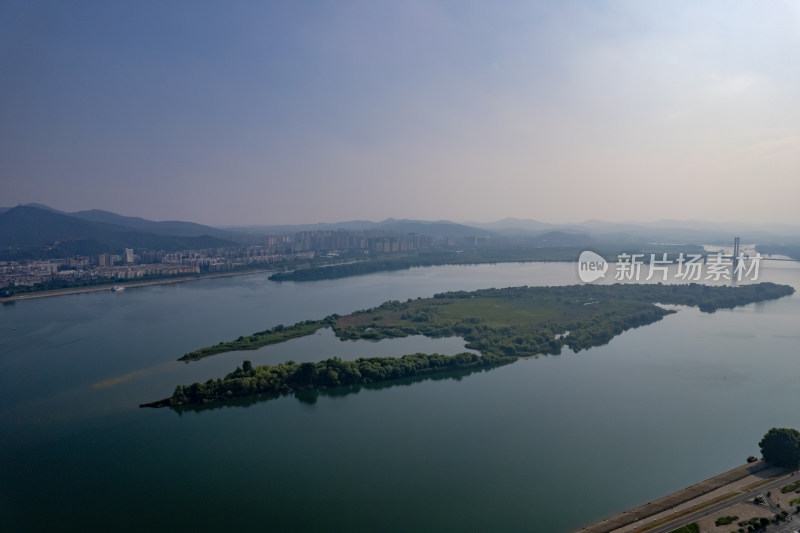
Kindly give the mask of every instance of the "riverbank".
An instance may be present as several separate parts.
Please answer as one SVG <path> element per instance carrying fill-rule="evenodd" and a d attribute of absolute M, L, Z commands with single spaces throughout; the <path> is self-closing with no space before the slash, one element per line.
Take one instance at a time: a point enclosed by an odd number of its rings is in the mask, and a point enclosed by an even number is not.
<path fill-rule="evenodd" d="M 741 504 L 761 492 L 766 492 L 772 487 L 794 478 L 785 469 L 773 467 L 760 460 L 753 463 L 743 465 L 656 500 L 580 529 L 578 533 L 630 533 L 671 531 L 686 523 L 702 519 L 706 521 L 725 510 Z M 765 514 L 769 514 L 768 509 L 762 508 Z"/>
<path fill-rule="evenodd" d="M 274 272 L 274 269 L 251 269 L 253 270 L 227 272 L 161 279 L 136 282 L 114 282 L 102 285 L 68 288 L 28 293 L 7 297 L 0 297 L 0 303 L 6 303 L 33 299 L 67 295 L 111 290 L 115 285 L 125 289 L 139 287 L 195 281 L 196 280 L 229 277 L 251 274 Z"/>

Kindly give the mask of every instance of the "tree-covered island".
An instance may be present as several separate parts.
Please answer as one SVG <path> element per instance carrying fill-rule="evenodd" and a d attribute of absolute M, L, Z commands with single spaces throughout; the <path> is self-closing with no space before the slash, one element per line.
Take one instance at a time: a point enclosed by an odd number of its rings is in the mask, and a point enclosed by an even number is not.
<path fill-rule="evenodd" d="M 641 284 L 583 285 L 544 287 L 521 287 L 450 292 L 404 302 L 392 301 L 345 316 L 332 315 L 322 320 L 301 322 L 289 327 L 281 326 L 189 353 L 180 358 L 187 362 L 223 352 L 252 349 L 311 334 L 324 327 L 330 327 L 340 339 L 380 339 L 420 334 L 430 337 L 462 336 L 467 342 L 466 347 L 481 352 L 447 356 L 436 354 L 412 354 L 400 358 L 378 357 L 345 361 L 335 358 L 313 363 L 293 363 L 254 367 L 248 362 L 224 378 L 176 388 L 172 397 L 143 406 L 173 406 L 199 404 L 258 394 L 278 394 L 316 388 L 373 383 L 440 371 L 497 366 L 540 354 L 558 354 L 564 345 L 575 351 L 605 344 L 625 330 L 652 323 L 673 312 L 656 304 L 696 305 L 704 313 L 793 294 L 793 287 L 771 283 L 735 286 Z"/>

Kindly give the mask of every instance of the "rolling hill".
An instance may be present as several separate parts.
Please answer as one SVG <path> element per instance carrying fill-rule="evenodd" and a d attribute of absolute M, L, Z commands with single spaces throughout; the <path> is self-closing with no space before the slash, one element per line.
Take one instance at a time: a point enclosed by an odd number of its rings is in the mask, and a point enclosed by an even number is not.
<path fill-rule="evenodd" d="M 124 248 L 163 250 L 168 251 L 236 246 L 234 241 L 210 235 L 184 236 L 159 234 L 135 229 L 118 224 L 83 219 L 53 210 L 28 205 L 10 208 L 0 213 L 0 260 L 65 257 L 72 255 L 95 255 L 101 253 L 121 253 Z"/>

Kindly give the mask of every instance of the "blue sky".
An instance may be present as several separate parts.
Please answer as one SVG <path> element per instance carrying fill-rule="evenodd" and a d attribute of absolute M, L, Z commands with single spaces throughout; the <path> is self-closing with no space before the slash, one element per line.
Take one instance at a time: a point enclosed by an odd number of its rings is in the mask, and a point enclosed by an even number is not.
<path fill-rule="evenodd" d="M 509 216 L 547 221 L 691 219 L 800 223 L 796 204 L 800 189 L 800 2 L 490 2 L 342 1 L 330 2 L 0 2 L 0 7 L 0 206 L 37 201 L 64 210 L 98 208 L 160 220 L 181 219 L 213 224 L 292 223 L 390 217 L 489 221 Z"/>

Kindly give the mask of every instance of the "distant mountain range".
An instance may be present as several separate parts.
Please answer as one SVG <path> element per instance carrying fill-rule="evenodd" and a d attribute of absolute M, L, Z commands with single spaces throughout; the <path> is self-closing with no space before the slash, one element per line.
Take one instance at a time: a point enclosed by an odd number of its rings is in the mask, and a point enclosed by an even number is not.
<path fill-rule="evenodd" d="M 96 255 L 102 253 L 121 253 L 126 248 L 143 248 L 170 251 L 185 249 L 196 249 L 235 246 L 235 241 L 210 234 L 222 235 L 226 232 L 196 224 L 181 222 L 153 222 L 100 211 L 91 211 L 75 213 L 65 213 L 42 206 L 26 205 L 0 210 L 0 259 L 42 258 L 61 257 L 76 255 Z"/>
<path fill-rule="evenodd" d="M 358 220 L 335 223 L 325 223 L 294 225 L 261 225 L 230 228 L 231 230 L 253 232 L 268 234 L 292 234 L 303 231 L 367 230 L 374 229 L 399 234 L 414 233 L 436 237 L 449 237 L 453 238 L 468 237 L 489 237 L 496 234 L 491 231 L 443 220 L 439 221 L 426 221 L 390 218 L 379 222 Z"/>
<path fill-rule="evenodd" d="M 570 245 L 577 241 L 582 243 L 601 242 L 631 243 L 720 244 L 731 242 L 735 236 L 740 236 L 745 243 L 766 241 L 773 242 L 800 242 L 800 226 L 769 224 L 716 223 L 690 220 L 686 221 L 668 220 L 639 223 L 614 223 L 596 220 L 567 224 L 553 224 L 530 219 L 507 218 L 490 223 L 470 222 L 459 223 L 443 220 L 433 222 L 427 221 L 389 218 L 380 222 L 358 220 L 330 223 L 291 225 L 258 225 L 227 228 L 232 231 L 273 234 L 293 234 L 300 231 L 381 229 L 401 234 L 417 233 L 440 237 L 484 237 L 509 240 L 513 242 L 539 244 L 555 241 Z M 558 235 L 562 239 L 554 239 Z"/>
<path fill-rule="evenodd" d="M 26 207 L 35 208 L 87 221 L 105 223 L 143 231 L 149 233 L 174 236 L 193 237 L 208 235 L 230 240 L 236 236 L 233 232 L 191 222 L 177 221 L 169 221 L 157 222 L 138 217 L 130 217 L 117 214 L 112 212 L 95 209 L 73 212 L 66 212 L 57 210 L 42 204 L 32 203 L 17 207 Z M 1 213 L 16 208 L 1 208 Z"/>
<path fill-rule="evenodd" d="M 607 244 L 728 244 L 739 235 L 744 243 L 764 243 L 795 246 L 800 245 L 800 226 L 724 224 L 695 221 L 665 220 L 647 223 L 612 223 L 596 220 L 573 224 L 553 224 L 527 219 L 506 218 L 492 223 L 411 220 L 390 218 L 379 222 L 356 220 L 343 222 L 294 225 L 270 225 L 217 228 L 184 221 L 153 221 L 138 217 L 130 217 L 103 210 L 91 210 L 68 213 L 39 204 L 28 204 L 10 208 L 0 208 L 0 259 L 62 257 L 78 254 L 121 253 L 124 248 L 166 250 L 214 248 L 263 243 L 265 235 L 292 235 L 300 231 L 341 230 L 380 230 L 401 235 L 412 233 L 431 236 L 443 243 L 445 239 L 456 239 L 466 243 L 477 237 L 495 245 L 546 247 L 589 247 Z"/>
<path fill-rule="evenodd" d="M 614 223 L 597 220 L 589 220 L 581 223 L 567 224 L 551 224 L 533 220 L 508 218 L 490 223 L 467 222 L 464 224 L 509 236 L 539 235 L 555 231 L 570 234 L 583 234 L 602 242 L 627 242 L 689 244 L 725 244 L 733 241 L 734 236 L 740 236 L 743 243 L 767 242 L 794 243 L 800 242 L 800 226 L 768 224 L 718 223 L 691 220 L 685 221 L 671 220 L 637 223 Z"/>

